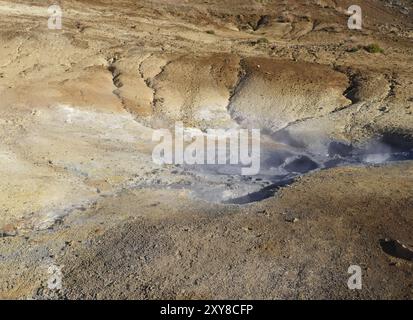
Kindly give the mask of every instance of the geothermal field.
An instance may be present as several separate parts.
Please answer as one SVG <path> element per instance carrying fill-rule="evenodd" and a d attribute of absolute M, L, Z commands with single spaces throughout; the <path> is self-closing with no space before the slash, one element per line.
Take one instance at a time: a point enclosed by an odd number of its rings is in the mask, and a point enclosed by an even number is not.
<path fill-rule="evenodd" d="M 409 0 L 123 0 L 0 0 L 0 299 L 413 299 L 413 2 Z"/>

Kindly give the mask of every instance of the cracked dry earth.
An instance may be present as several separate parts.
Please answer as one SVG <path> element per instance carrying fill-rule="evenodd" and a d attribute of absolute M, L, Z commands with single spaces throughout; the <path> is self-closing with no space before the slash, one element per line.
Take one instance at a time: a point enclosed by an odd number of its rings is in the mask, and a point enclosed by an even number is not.
<path fill-rule="evenodd" d="M 411 1 L 363 0 L 252 1 L 240 0 L 217 1 L 57 0 L 63 11 L 63 30 L 47 30 L 49 0 L 0 1 L 0 298 L 22 299 L 151 299 L 155 298 L 182 299 L 256 298 L 261 299 L 375 299 L 413 299 L 413 48 L 413 7 Z M 261 175 L 247 178 L 224 167 L 205 168 L 155 165 L 151 158 L 153 129 L 173 127 L 176 120 L 191 128 L 261 128 Z M 358 3 L 363 9 L 363 30 L 347 29 L 347 7 Z M 347 287 L 349 265 L 362 267 L 363 290 L 350 291 Z M 61 289 L 52 285 L 57 271 L 63 280 Z M 368 46 L 377 43 L 383 51 L 374 53 Z"/>

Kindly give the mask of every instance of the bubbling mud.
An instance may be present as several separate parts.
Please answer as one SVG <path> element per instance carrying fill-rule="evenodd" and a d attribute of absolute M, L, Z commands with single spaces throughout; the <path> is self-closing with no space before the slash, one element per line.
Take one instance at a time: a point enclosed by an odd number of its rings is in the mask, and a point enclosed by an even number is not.
<path fill-rule="evenodd" d="M 261 145 L 260 173 L 253 176 L 241 176 L 240 167 L 232 165 L 199 165 L 183 166 L 187 171 L 198 174 L 206 184 L 214 177 L 219 180 L 227 179 L 227 189 L 213 188 L 208 189 L 200 183 L 196 183 L 190 188 L 196 197 L 210 201 L 231 204 L 245 204 L 260 201 L 273 196 L 277 190 L 290 184 L 298 177 L 317 170 L 323 170 L 343 166 L 358 166 L 381 165 L 396 161 L 413 160 L 413 146 L 409 139 L 400 138 L 395 141 L 388 135 L 383 135 L 360 145 L 353 145 L 345 142 L 325 139 L 322 143 L 318 142 L 316 147 L 298 143 L 298 136 L 293 145 L 286 142 L 277 141 L 272 137 L 263 137 L 266 142 Z M 236 188 L 231 184 L 237 184 Z M 272 141 L 270 145 L 267 140 Z"/>

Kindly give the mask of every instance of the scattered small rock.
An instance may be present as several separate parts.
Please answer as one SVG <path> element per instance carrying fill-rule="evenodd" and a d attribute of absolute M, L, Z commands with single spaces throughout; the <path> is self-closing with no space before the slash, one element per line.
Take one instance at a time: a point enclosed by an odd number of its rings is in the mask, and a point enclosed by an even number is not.
<path fill-rule="evenodd" d="M 290 213 L 283 213 L 284 217 L 284 221 L 292 223 L 295 223 L 299 221 L 299 220 L 294 214 Z"/>

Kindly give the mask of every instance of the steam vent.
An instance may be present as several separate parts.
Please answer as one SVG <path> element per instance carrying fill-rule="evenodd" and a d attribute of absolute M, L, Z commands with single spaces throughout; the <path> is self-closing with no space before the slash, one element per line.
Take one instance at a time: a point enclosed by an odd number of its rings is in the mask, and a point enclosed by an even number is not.
<path fill-rule="evenodd" d="M 413 2 L 409 0 L 120 0 L 26 0 L 0 1 L 0 299 L 166 299 L 170 300 L 217 299 L 413 299 Z"/>

